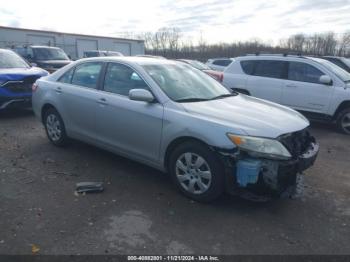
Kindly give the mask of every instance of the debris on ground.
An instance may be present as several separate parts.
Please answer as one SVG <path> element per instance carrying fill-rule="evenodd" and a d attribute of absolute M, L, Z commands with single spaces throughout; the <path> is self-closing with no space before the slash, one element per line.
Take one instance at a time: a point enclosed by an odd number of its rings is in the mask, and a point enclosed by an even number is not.
<path fill-rule="evenodd" d="M 80 182 L 76 184 L 76 192 L 79 193 L 84 193 L 84 192 L 88 193 L 92 193 L 101 192 L 104 190 L 103 183 L 104 182 Z"/>
<path fill-rule="evenodd" d="M 73 176 L 77 177 L 78 175 L 74 173 L 67 172 L 53 171 L 52 172 L 53 174 L 62 175 L 69 176 Z"/>
<path fill-rule="evenodd" d="M 37 245 L 33 244 L 32 245 L 32 254 L 35 254 L 39 252 L 40 250 L 40 249 Z"/>

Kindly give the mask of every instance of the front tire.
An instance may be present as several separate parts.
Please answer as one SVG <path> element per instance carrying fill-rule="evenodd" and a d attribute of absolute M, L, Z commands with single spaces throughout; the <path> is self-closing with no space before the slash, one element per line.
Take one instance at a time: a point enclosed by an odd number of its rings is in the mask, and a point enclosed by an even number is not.
<path fill-rule="evenodd" d="M 66 145 L 68 141 L 68 138 L 66 134 L 64 122 L 58 112 L 54 108 L 50 108 L 45 112 L 44 117 L 44 124 L 47 136 L 52 143 L 56 146 L 61 146 L 59 147 Z"/>
<path fill-rule="evenodd" d="M 224 170 L 222 162 L 215 153 L 206 146 L 198 142 L 188 142 L 178 146 L 171 154 L 169 162 L 169 172 L 175 185 L 183 194 L 192 199 L 201 202 L 209 202 L 214 200 L 220 196 L 224 191 Z"/>
<path fill-rule="evenodd" d="M 336 124 L 339 131 L 345 134 L 350 135 L 350 108 L 345 108 L 347 109 L 342 110 L 338 115 Z"/>

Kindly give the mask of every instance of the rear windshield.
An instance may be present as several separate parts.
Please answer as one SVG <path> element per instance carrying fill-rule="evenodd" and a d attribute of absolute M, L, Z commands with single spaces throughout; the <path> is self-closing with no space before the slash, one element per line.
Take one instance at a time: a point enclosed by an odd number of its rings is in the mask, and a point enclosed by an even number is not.
<path fill-rule="evenodd" d="M 87 57 L 99 57 L 99 52 L 97 51 L 87 51 L 89 52 L 84 52 L 84 56 Z"/>
<path fill-rule="evenodd" d="M 0 67 L 1 69 L 12 68 L 29 68 L 29 66 L 20 56 L 15 53 L 11 51 L 1 51 L 0 54 Z"/>
<path fill-rule="evenodd" d="M 34 55 L 37 60 L 69 60 L 68 56 L 65 54 L 63 50 L 54 48 L 33 48 Z"/>
<path fill-rule="evenodd" d="M 232 62 L 232 60 L 228 59 L 224 59 L 226 60 L 215 60 L 212 64 L 226 67 L 227 66 L 231 64 Z"/>

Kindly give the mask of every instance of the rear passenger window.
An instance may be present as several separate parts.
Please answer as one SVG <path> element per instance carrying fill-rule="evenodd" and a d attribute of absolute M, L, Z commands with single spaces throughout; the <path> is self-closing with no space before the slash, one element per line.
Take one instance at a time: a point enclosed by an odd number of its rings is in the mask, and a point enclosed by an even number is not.
<path fill-rule="evenodd" d="M 289 62 L 288 78 L 289 80 L 305 82 L 314 83 L 319 83 L 320 76 L 324 75 L 321 71 L 316 68 L 315 67 L 305 63 L 297 62 Z"/>
<path fill-rule="evenodd" d="M 216 60 L 212 63 L 215 65 L 224 66 L 229 66 L 227 65 L 231 64 L 232 60 Z"/>
<path fill-rule="evenodd" d="M 149 90 L 148 86 L 142 79 L 134 70 L 127 66 L 120 64 L 110 63 L 107 68 L 104 83 L 104 89 L 105 91 L 125 96 L 128 96 L 131 89 L 145 89 Z"/>
<path fill-rule="evenodd" d="M 75 85 L 87 87 L 92 88 L 97 88 L 97 84 L 100 73 L 102 67 L 101 63 L 92 62 L 90 63 L 85 63 L 81 65 L 77 66 L 74 72 L 71 83 Z"/>
<path fill-rule="evenodd" d="M 251 61 L 242 61 L 240 62 L 242 69 L 244 73 L 249 75 L 253 75 L 254 66 L 256 63 L 256 61 L 249 60 Z"/>
<path fill-rule="evenodd" d="M 255 65 L 254 75 L 259 76 L 273 78 L 277 78 L 281 79 L 285 77 L 284 76 L 286 62 L 282 61 L 268 60 L 258 60 L 260 61 L 256 61 L 256 67 Z"/>

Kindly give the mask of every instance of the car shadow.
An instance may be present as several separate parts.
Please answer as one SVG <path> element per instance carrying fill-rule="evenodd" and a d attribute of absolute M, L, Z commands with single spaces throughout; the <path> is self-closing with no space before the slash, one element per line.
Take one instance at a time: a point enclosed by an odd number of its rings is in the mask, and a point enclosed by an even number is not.
<path fill-rule="evenodd" d="M 3 109 L 5 110 L 0 110 L 0 119 L 12 119 L 17 118 L 32 117 L 34 116 L 34 112 L 30 109 Z"/>
<path fill-rule="evenodd" d="M 144 188 L 153 188 L 153 194 L 166 195 L 170 197 L 169 201 L 173 202 L 175 206 L 181 206 L 181 203 L 189 203 L 196 204 L 198 208 L 202 207 L 206 209 L 213 207 L 223 209 L 230 209 L 234 210 L 239 209 L 244 210 L 265 208 L 282 204 L 284 199 L 276 199 L 272 198 L 265 200 L 251 200 L 238 195 L 231 195 L 227 193 L 224 194 L 218 199 L 208 203 L 202 203 L 194 201 L 188 198 L 175 188 L 169 175 L 158 170 L 138 162 L 96 147 L 77 140 L 72 140 L 69 147 L 77 153 L 82 151 L 85 154 L 93 155 L 96 161 L 101 165 L 101 161 L 107 166 L 112 166 L 121 171 L 123 177 L 119 181 L 118 177 L 114 176 L 107 178 L 107 180 L 112 179 L 110 180 L 121 182 L 126 177 L 137 182 L 134 188 L 129 188 L 132 190 L 138 192 L 140 184 Z M 101 176 L 101 181 L 106 181 L 106 177 L 103 178 L 104 174 L 96 175 Z M 89 161 L 91 166 L 96 165 L 90 161 Z"/>

